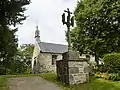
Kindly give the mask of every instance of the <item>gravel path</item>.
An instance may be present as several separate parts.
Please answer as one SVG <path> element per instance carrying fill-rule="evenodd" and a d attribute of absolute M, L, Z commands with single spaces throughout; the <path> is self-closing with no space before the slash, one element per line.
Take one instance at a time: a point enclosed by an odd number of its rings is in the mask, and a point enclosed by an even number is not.
<path fill-rule="evenodd" d="M 34 77 L 24 77 L 10 78 L 8 80 L 9 85 L 10 89 L 11 90 L 60 90 L 60 88 L 56 85 L 53 83 L 49 82 L 45 80 L 40 77 L 34 76 L 36 77 L 32 76 Z"/>

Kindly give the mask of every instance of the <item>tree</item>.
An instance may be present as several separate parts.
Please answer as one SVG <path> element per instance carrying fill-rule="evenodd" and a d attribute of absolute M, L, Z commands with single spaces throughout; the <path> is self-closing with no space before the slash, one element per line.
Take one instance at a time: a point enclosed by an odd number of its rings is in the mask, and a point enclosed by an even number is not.
<path fill-rule="evenodd" d="M 2 71 L 6 71 L 2 73 L 6 74 L 7 70 L 11 70 L 12 72 L 16 71 L 14 69 L 14 63 L 16 62 L 15 60 L 17 52 L 17 43 L 18 39 L 17 39 L 15 34 L 17 30 L 18 29 L 11 29 L 8 27 L 12 25 L 15 26 L 18 24 L 22 24 L 22 21 L 26 19 L 26 15 L 25 17 L 24 12 L 26 10 L 25 6 L 29 4 L 30 4 L 30 0 L 0 0 L 0 73 L 2 68 Z"/>
<path fill-rule="evenodd" d="M 32 44 L 24 44 L 22 45 L 18 48 L 16 54 L 15 52 L 14 58 L 10 59 L 7 60 L 9 61 L 5 60 L 6 61 L 2 63 L 3 67 L 5 67 L 6 70 L 3 69 L 5 68 L 1 69 L 2 73 L 1 71 L 0 74 L 19 74 L 30 73 L 31 71 L 31 65 L 32 55 L 34 47 L 34 45 Z M 6 67 L 4 66 L 7 65 Z"/>
<path fill-rule="evenodd" d="M 4 26 L 9 25 L 14 25 L 15 26 L 17 24 L 21 24 L 21 20 L 22 21 L 26 19 L 26 15 L 25 17 L 24 12 L 26 9 L 24 6 L 30 4 L 30 0 L 0 0 L 0 25 Z"/>
<path fill-rule="evenodd" d="M 15 33 L 17 30 L 18 29 L 14 29 L 14 30 L 7 28 L 9 27 L 4 28 L 0 27 L 0 69 L 4 70 L 2 69 L 4 69 L 5 72 L 2 72 L 5 74 L 9 68 L 10 70 L 12 65 L 12 64 L 14 61 L 14 57 L 16 56 L 17 50 L 17 46 L 18 44 L 17 43 L 18 39 L 16 38 Z"/>
<path fill-rule="evenodd" d="M 120 1 L 118 0 L 85 0 L 78 2 L 75 12 L 74 11 L 76 22 L 76 26 L 71 32 L 73 47 L 83 53 L 89 53 L 93 55 L 95 55 L 95 60 L 98 65 L 99 59 L 101 56 L 102 58 L 105 53 L 115 52 L 119 52 L 120 50 L 120 46 L 119 48 L 120 42 L 120 35 L 119 37 L 120 31 L 120 23 L 119 25 L 120 19 Z"/>
<path fill-rule="evenodd" d="M 31 69 L 31 64 L 32 58 L 34 47 L 34 45 L 32 44 L 23 44 L 23 46 L 22 44 L 18 50 L 19 51 L 17 56 L 17 60 L 21 60 L 19 61 L 23 62 L 24 66 L 24 70 L 26 71 L 29 70 L 30 73 Z M 28 73 L 29 72 L 27 72 L 27 73 Z"/>

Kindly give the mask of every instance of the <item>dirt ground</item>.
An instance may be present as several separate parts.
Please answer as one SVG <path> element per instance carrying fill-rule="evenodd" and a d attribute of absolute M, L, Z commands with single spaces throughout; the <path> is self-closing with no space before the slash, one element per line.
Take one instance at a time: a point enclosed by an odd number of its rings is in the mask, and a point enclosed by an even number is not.
<path fill-rule="evenodd" d="M 8 82 L 10 90 L 60 90 L 60 88 L 56 85 L 53 83 L 49 82 L 45 80 L 40 77 L 34 76 L 30 77 L 24 77 L 10 78 L 9 77 Z"/>

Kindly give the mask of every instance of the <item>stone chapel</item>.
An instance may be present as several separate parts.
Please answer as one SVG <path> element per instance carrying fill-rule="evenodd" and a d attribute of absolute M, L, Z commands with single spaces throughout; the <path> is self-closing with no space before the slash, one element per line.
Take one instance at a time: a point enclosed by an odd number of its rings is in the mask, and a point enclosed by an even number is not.
<path fill-rule="evenodd" d="M 32 62 L 32 72 L 35 73 L 39 73 L 52 71 L 56 71 L 56 62 L 57 60 L 61 60 L 62 58 L 62 53 L 66 52 L 68 50 L 67 45 L 57 44 L 53 43 L 41 42 L 40 38 L 40 34 L 38 29 L 38 25 L 36 28 L 35 35 L 35 44 L 33 53 Z"/>

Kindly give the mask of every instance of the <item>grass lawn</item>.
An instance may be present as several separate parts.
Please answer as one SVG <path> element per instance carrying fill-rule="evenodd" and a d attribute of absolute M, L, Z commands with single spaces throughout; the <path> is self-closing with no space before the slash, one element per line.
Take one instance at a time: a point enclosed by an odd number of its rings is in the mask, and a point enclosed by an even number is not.
<path fill-rule="evenodd" d="M 0 76 L 0 90 L 8 90 L 9 89 L 7 85 L 7 78 L 4 76 Z"/>
<path fill-rule="evenodd" d="M 70 85 L 64 85 L 59 81 L 57 80 L 57 76 L 53 74 L 49 73 L 45 74 L 43 74 L 40 76 L 47 80 L 55 83 L 59 85 L 62 89 L 63 90 L 120 90 L 120 80 L 119 82 L 115 82 L 102 79 L 98 78 L 100 79 L 96 78 L 92 78 L 89 83 L 76 85 L 68 86 Z"/>
<path fill-rule="evenodd" d="M 0 76 L 0 90 L 9 90 L 7 83 L 7 78 L 16 77 L 22 77 L 35 76 L 39 76 L 51 82 L 55 83 L 61 87 L 61 90 L 120 90 L 120 81 L 118 82 L 109 81 L 101 79 L 96 78 L 92 78 L 90 82 L 85 84 L 73 85 L 71 86 L 63 84 L 59 81 L 57 80 L 57 76 L 55 74 L 49 73 L 44 73 L 46 74 L 36 75 L 14 75 Z"/>

